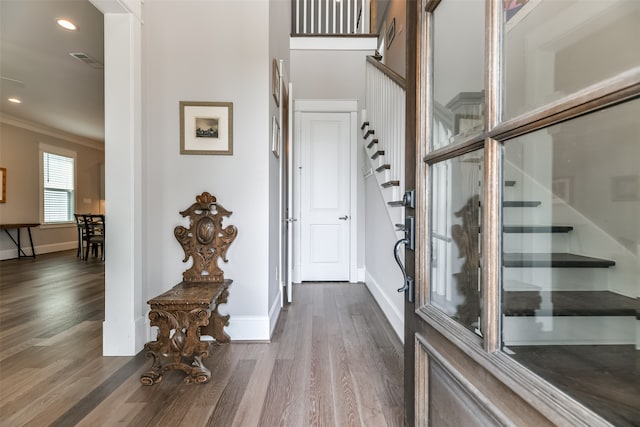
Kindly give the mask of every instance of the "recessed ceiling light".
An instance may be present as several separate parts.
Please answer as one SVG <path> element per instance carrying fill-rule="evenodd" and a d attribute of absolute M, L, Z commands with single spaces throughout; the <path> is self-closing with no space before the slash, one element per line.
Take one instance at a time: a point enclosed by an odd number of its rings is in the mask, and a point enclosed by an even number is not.
<path fill-rule="evenodd" d="M 8 101 L 12 103 L 19 104 L 22 102 L 20 99 L 13 97 L 9 98 L 8 97 Z"/>
<path fill-rule="evenodd" d="M 65 29 L 73 31 L 77 29 L 76 25 L 72 22 L 66 19 L 58 19 L 57 21 L 58 25 L 59 25 Z"/>

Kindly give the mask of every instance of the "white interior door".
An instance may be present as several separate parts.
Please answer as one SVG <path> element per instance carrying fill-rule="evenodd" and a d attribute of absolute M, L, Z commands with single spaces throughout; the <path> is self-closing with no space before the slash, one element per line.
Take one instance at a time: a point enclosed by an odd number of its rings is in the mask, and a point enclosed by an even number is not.
<path fill-rule="evenodd" d="M 301 207 L 300 223 L 301 280 L 306 281 L 349 281 L 350 251 L 350 140 L 350 113 L 301 113 L 300 128 L 300 187 Z"/>

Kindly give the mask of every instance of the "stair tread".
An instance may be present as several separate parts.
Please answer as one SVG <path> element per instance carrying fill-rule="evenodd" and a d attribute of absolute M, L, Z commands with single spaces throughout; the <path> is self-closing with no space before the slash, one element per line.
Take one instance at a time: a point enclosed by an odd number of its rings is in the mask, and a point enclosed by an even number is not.
<path fill-rule="evenodd" d="M 505 186 L 510 187 L 515 186 L 516 182 L 515 180 L 506 180 L 504 183 Z"/>
<path fill-rule="evenodd" d="M 503 263 L 504 267 L 548 267 L 571 268 L 607 268 L 615 265 L 615 261 L 567 253 L 503 253 Z"/>
<path fill-rule="evenodd" d="M 504 201 L 503 204 L 504 207 L 536 207 L 542 204 L 542 202 L 540 201 Z"/>
<path fill-rule="evenodd" d="M 540 309 L 541 292 L 535 291 L 504 291 L 503 296 L 503 314 L 507 316 L 637 316 L 638 304 L 637 299 L 608 291 L 550 291 L 552 307 Z"/>
<path fill-rule="evenodd" d="M 385 154 L 385 151 L 383 150 L 378 150 L 371 155 L 371 159 L 374 160 L 380 156 Z"/>
<path fill-rule="evenodd" d="M 389 206 L 396 207 L 400 207 L 404 206 L 404 205 L 403 201 L 391 201 L 387 203 Z"/>
<path fill-rule="evenodd" d="M 384 164 L 376 168 L 376 172 L 381 172 L 385 170 L 389 170 L 391 166 L 389 165 L 391 164 Z"/>
<path fill-rule="evenodd" d="M 381 184 L 382 187 L 385 188 L 396 186 L 400 186 L 398 185 L 400 184 L 398 180 L 392 180 Z"/>
<path fill-rule="evenodd" d="M 364 129 L 367 125 L 368 127 L 370 123 L 368 121 L 364 121 L 361 126 L 361 130 L 365 130 Z"/>
<path fill-rule="evenodd" d="M 378 143 L 379 142 L 378 139 L 374 139 L 367 144 L 367 148 L 371 149 L 373 145 Z"/>
<path fill-rule="evenodd" d="M 525 226 L 521 225 L 503 225 L 503 233 L 567 233 L 573 230 L 575 228 L 572 226 L 550 225 L 529 225 Z"/>
<path fill-rule="evenodd" d="M 374 130 L 370 129 L 368 130 L 367 130 L 364 136 L 364 139 L 368 138 L 369 136 L 374 134 L 375 133 Z"/>

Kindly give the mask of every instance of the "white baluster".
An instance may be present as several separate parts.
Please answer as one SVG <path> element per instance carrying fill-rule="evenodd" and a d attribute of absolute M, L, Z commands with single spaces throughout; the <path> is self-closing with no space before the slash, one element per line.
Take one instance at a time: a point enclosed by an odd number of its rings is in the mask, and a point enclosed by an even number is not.
<path fill-rule="evenodd" d="M 307 4 L 308 0 L 303 0 L 303 18 L 302 16 L 303 22 L 303 34 L 306 34 L 307 32 Z"/>
<path fill-rule="evenodd" d="M 313 34 L 315 33 L 315 25 L 314 27 L 315 21 L 315 0 L 311 0 L 310 7 L 311 7 L 310 22 L 310 33 Z"/>

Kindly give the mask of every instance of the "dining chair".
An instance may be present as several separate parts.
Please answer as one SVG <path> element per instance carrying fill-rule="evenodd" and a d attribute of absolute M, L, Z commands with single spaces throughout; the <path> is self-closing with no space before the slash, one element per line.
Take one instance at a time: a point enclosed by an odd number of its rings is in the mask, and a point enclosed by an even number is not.
<path fill-rule="evenodd" d="M 95 258 L 98 254 L 98 250 L 100 250 L 101 258 L 104 262 L 105 256 L 105 215 L 83 215 L 85 230 L 85 239 L 86 243 L 84 255 L 84 260 L 88 260 L 90 251 L 92 252 Z"/>
<path fill-rule="evenodd" d="M 84 248 L 86 240 L 86 232 L 84 214 L 74 214 L 75 219 L 77 228 L 77 235 L 78 233 L 77 240 L 78 240 L 77 255 L 80 259 L 84 259 Z"/>

